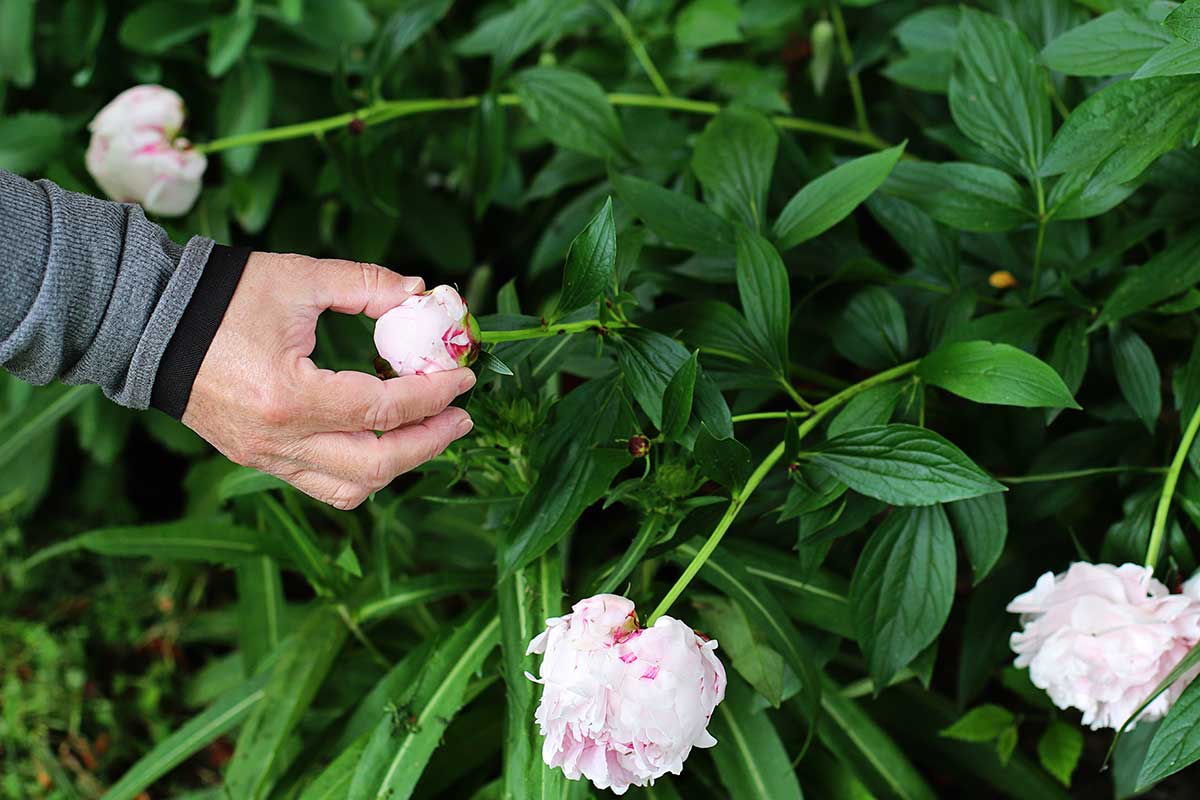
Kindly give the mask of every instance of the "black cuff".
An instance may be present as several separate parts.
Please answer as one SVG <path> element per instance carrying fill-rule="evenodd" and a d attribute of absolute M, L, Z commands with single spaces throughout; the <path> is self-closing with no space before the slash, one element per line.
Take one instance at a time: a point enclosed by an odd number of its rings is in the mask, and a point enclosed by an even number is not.
<path fill-rule="evenodd" d="M 199 279 L 192 296 L 164 353 L 155 378 L 150 404 L 177 419 L 181 418 L 187 406 L 194 381 L 238 284 L 251 251 L 247 248 L 214 245 L 204 270 Z"/>

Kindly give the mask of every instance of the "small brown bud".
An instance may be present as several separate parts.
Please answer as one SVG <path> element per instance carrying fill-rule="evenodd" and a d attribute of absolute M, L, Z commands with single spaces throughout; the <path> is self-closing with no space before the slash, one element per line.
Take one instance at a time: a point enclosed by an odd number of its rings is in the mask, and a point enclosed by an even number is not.
<path fill-rule="evenodd" d="M 800 468 L 799 462 L 793 462 L 788 465 L 787 469 L 790 474 L 795 474 L 799 472 Z"/>
<path fill-rule="evenodd" d="M 647 437 L 640 435 L 636 435 L 631 437 L 628 443 L 628 452 L 635 458 L 644 458 L 650 453 L 651 443 Z"/>
<path fill-rule="evenodd" d="M 354 118 L 348 124 L 348 131 L 353 135 L 357 136 L 362 134 L 366 127 L 364 121 L 359 118 Z"/>

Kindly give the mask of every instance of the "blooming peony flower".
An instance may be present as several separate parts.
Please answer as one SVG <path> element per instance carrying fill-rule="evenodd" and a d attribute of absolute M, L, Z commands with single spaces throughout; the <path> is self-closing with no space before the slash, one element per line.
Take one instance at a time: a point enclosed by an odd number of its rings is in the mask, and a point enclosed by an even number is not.
<path fill-rule="evenodd" d="M 547 620 L 548 628 L 531 642 L 526 653 L 544 653 L 538 681 L 545 686 L 535 717 L 544 738 L 543 757 L 548 766 L 561 768 L 568 779 L 588 778 L 596 787 L 623 794 L 630 785 L 645 786 L 668 772 L 679 774 L 692 747 L 710 747 L 717 742 L 706 730 L 715 707 L 724 697 L 726 681 L 725 669 L 715 654 L 718 642 L 701 637 L 681 621 L 663 615 L 652 628 L 639 628 L 632 601 L 616 595 L 599 595 L 576 603 L 571 614 Z"/>
<path fill-rule="evenodd" d="M 1010 646 L 1017 654 L 1015 666 L 1029 669 L 1032 683 L 1046 691 L 1057 707 L 1081 709 L 1084 723 L 1094 729 L 1108 727 L 1118 730 L 1200 638 L 1200 605 L 1193 595 L 1170 593 L 1149 568 L 1132 564 L 1119 566 L 1076 562 L 1062 575 L 1042 574 L 1034 588 L 1012 600 L 1007 611 L 1021 614 L 1022 630 L 1011 637 Z M 1138 719 L 1151 720 L 1164 715 L 1190 679 L 1186 675 L 1145 709 Z"/>
<path fill-rule="evenodd" d="M 480 349 L 480 331 L 465 302 L 454 288 L 443 285 L 408 298 L 401 304 L 382 315 L 376 323 L 374 338 L 378 352 L 388 363 L 398 376 L 417 375 L 450 370 L 473 363 Z"/>
<path fill-rule="evenodd" d="M 104 192 L 111 198 L 119 201 L 140 203 L 148 212 L 164 216 L 180 216 L 190 210 L 200 191 L 202 177 L 207 165 L 205 156 L 192 150 L 189 141 L 178 136 L 185 118 L 184 103 L 177 93 L 159 86 L 145 85 L 127 89 L 102 109 L 89 125 L 92 135 L 85 159 L 87 169 Z"/>

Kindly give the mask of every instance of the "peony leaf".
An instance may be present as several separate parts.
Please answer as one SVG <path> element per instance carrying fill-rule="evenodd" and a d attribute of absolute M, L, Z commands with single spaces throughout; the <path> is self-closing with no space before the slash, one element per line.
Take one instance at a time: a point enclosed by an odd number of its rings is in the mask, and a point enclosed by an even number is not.
<path fill-rule="evenodd" d="M 976 402 L 1027 407 L 1080 408 L 1056 371 L 1038 358 L 1010 345 L 979 341 L 965 341 L 946 345 L 922 359 L 917 368 L 917 375 L 929 383 Z"/>
<path fill-rule="evenodd" d="M 556 318 L 594 302 L 612 284 L 617 256 L 617 244 L 611 197 L 606 200 L 599 212 L 573 241 L 568 251 Z"/>

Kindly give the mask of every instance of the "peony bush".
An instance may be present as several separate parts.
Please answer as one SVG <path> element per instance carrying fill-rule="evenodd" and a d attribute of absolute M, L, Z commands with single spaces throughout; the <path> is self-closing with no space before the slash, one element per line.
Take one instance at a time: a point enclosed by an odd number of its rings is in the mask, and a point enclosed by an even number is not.
<path fill-rule="evenodd" d="M 146 208 L 173 236 L 382 263 L 436 286 L 371 321 L 326 316 L 313 357 L 325 367 L 414 376 L 471 364 L 481 379 L 465 403 L 476 424 L 471 436 L 352 512 L 338 512 L 221 456 L 166 417 L 117 410 L 88 387 L 32 389 L 0 375 L 0 794 L 15 797 L 456 798 L 625 797 L 847 798 L 1196 796 L 1200 750 L 1200 443 L 1200 236 L 1195 232 L 1200 3 L 797 3 L 790 0 L 265 0 L 213 3 L 0 0 L 0 167 Z"/>

